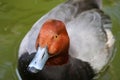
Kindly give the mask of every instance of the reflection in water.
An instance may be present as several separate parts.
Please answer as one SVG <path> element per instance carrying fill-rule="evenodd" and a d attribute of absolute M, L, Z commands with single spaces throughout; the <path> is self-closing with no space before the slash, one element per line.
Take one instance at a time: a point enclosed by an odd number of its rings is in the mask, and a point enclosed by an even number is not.
<path fill-rule="evenodd" d="M 0 80 L 17 80 L 16 74 L 15 71 L 17 64 L 17 58 L 18 48 L 21 41 L 24 36 L 35 22 L 44 14 L 54 7 L 56 5 L 64 0 L 43 0 L 18 0 L 0 0 Z M 112 3 L 115 2 L 115 1 L 111 0 L 112 1 L 111 4 L 106 4 L 108 5 L 103 7 L 105 7 L 104 10 L 106 13 L 110 15 L 113 21 L 113 31 L 115 36 L 117 40 L 116 43 L 117 49 L 115 58 L 109 68 L 105 72 L 101 74 L 103 76 L 98 80 L 120 80 L 120 75 L 119 77 L 120 72 L 120 68 L 119 70 L 120 65 L 118 65 L 120 56 L 120 54 L 118 54 L 120 51 L 120 46 L 117 44 L 120 44 L 120 23 L 117 21 L 120 21 L 120 2 L 119 0 L 117 0 L 116 1 L 118 3 Z M 104 3 L 110 2 L 109 0 L 106 0 L 106 2 L 104 0 Z"/>

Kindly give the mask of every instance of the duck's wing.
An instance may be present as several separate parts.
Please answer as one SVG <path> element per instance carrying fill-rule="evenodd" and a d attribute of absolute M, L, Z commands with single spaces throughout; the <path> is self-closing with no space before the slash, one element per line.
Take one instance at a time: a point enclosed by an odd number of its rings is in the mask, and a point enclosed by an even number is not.
<path fill-rule="evenodd" d="M 73 20 L 67 24 L 67 28 L 70 38 L 70 49 L 69 51 L 70 55 L 78 59 L 82 59 L 82 60 L 90 63 L 93 68 L 96 72 L 97 74 L 102 69 L 104 68 L 106 64 L 108 64 L 113 54 L 112 54 L 114 43 L 114 38 L 111 31 L 111 22 L 110 18 L 103 14 L 105 13 L 101 12 L 99 11 L 101 10 L 97 10 L 93 9 L 93 10 L 84 11 Z"/>

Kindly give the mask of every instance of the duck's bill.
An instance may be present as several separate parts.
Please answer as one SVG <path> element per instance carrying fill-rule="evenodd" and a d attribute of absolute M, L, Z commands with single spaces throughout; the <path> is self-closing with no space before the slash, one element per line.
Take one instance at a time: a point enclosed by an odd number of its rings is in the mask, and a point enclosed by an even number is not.
<path fill-rule="evenodd" d="M 42 70 L 45 64 L 49 57 L 48 50 L 47 52 L 47 47 L 44 48 L 38 47 L 38 50 L 35 56 L 28 66 L 28 70 L 33 73 L 37 73 L 38 71 Z"/>

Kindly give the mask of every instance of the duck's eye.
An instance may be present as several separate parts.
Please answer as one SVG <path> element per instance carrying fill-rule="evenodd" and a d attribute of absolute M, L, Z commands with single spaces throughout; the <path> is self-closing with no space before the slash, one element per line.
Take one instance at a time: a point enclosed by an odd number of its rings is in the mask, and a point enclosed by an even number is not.
<path fill-rule="evenodd" d="M 54 37 L 56 40 L 58 37 L 57 33 Z"/>

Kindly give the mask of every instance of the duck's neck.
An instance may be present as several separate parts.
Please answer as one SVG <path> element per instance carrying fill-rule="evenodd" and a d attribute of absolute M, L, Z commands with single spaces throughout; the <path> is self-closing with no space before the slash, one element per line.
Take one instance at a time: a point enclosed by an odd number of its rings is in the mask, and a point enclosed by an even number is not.
<path fill-rule="evenodd" d="M 48 66 L 61 65 L 66 64 L 68 61 L 69 57 L 68 52 L 64 52 L 66 53 L 62 53 L 58 55 L 52 57 L 48 59 L 47 63 L 45 64 Z"/>

